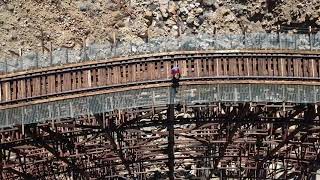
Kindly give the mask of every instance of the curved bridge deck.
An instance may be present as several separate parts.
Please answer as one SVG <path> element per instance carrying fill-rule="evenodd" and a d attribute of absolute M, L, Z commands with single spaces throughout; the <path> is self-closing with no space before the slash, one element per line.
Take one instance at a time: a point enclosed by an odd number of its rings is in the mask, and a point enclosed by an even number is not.
<path fill-rule="evenodd" d="M 19 101 L 31 100 L 69 94 L 82 93 L 102 89 L 133 85 L 138 84 L 146 84 L 167 82 L 170 77 L 170 69 L 174 66 L 179 65 L 182 70 L 182 77 L 187 78 L 184 80 L 201 79 L 211 80 L 224 79 L 250 79 L 275 80 L 316 81 L 320 79 L 320 63 L 319 54 L 310 54 L 306 52 L 297 52 L 253 51 L 191 51 L 187 52 L 174 52 L 167 54 L 159 54 L 144 56 L 140 56 L 125 58 L 119 58 L 96 62 L 91 62 L 37 70 L 17 73 L 0 76 L 0 99 L 2 104 L 15 103 Z"/>
<path fill-rule="evenodd" d="M 72 117 L 83 114 L 77 112 L 79 104 L 89 106 L 89 102 L 97 98 L 104 107 L 97 105 L 93 113 L 109 112 L 115 109 L 133 108 L 152 105 L 156 106 L 168 103 L 168 89 L 164 88 L 170 83 L 170 69 L 178 64 L 182 71 L 182 84 L 186 85 L 185 90 L 181 91 L 182 95 L 182 101 L 190 103 L 189 98 L 193 92 L 192 88 L 188 89 L 189 85 L 206 84 L 217 84 L 197 89 L 198 102 L 238 101 L 254 102 L 319 103 L 320 55 L 314 52 L 278 51 L 244 51 L 198 51 L 162 53 L 146 56 L 137 56 L 125 58 L 117 58 L 103 61 L 89 62 L 16 73 L 0 76 L 0 116 L 3 120 L 0 124 L 1 128 L 16 124 L 37 122 L 54 117 Z M 161 97 L 165 97 L 160 102 L 155 96 L 162 93 Z M 117 91 L 125 91 L 118 95 Z M 99 94 L 107 94 L 97 96 Z"/>

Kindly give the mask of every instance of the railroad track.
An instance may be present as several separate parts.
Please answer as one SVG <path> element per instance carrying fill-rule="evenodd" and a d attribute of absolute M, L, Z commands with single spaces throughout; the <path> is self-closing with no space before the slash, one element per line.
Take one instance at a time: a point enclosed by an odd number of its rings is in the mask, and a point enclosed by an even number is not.
<path fill-rule="evenodd" d="M 53 67 L 9 74 L 0 76 L 0 105 L 4 106 L 10 104 L 15 104 L 23 102 L 60 96 L 65 96 L 73 94 L 78 94 L 106 89 L 113 89 L 121 87 L 127 87 L 139 85 L 167 83 L 170 78 L 170 69 L 174 66 L 178 65 L 182 70 L 182 81 L 221 80 L 269 80 L 296 81 L 297 83 L 316 82 L 320 79 L 320 53 L 310 52 L 299 52 L 291 51 L 283 52 L 258 50 L 260 51 L 202 51 L 174 52 L 167 54 L 162 53 L 158 54 L 118 58 L 101 61 L 89 62 L 78 64 L 72 64 L 59 67 Z"/>

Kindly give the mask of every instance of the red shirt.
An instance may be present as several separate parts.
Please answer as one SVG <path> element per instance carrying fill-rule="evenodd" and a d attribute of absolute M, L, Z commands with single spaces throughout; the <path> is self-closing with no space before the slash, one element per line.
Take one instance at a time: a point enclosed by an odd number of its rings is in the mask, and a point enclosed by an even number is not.
<path fill-rule="evenodd" d="M 176 74 L 180 74 L 180 70 L 179 67 L 173 67 L 171 70 L 171 73 L 174 77 Z"/>

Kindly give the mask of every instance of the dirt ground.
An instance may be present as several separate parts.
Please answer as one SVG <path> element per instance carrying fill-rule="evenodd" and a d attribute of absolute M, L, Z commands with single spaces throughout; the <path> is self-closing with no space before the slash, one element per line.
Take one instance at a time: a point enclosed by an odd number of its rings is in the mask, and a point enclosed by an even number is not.
<path fill-rule="evenodd" d="M 80 48 L 83 44 L 100 43 L 113 40 L 114 35 L 118 41 L 142 42 L 145 37 L 169 36 L 176 37 L 180 34 L 196 34 L 203 33 L 212 34 L 254 32 L 267 32 L 276 31 L 279 26 L 289 29 L 293 32 L 307 32 L 309 26 L 316 28 L 320 27 L 320 0 L 179 0 L 75 0 L 0 0 L 0 56 L 5 57 L 17 56 L 21 50 L 25 53 L 29 51 L 42 51 L 44 46 L 49 49 L 51 43 L 54 49 L 63 46 L 75 48 Z"/>

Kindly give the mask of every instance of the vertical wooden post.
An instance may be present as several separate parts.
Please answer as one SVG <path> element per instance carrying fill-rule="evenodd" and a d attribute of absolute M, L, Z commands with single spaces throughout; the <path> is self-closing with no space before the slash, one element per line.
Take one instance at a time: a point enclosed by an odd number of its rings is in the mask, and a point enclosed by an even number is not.
<path fill-rule="evenodd" d="M 82 44 L 84 58 L 83 60 L 86 61 L 88 60 L 87 54 L 86 49 L 87 51 L 86 46 L 86 38 L 87 37 L 83 38 L 83 46 Z"/>
<path fill-rule="evenodd" d="M 112 38 L 113 44 L 112 45 L 112 49 L 114 49 L 115 53 L 113 54 L 116 54 L 116 35 L 114 31 L 113 30 Z M 112 53 L 112 52 L 111 51 L 111 53 Z"/>
<path fill-rule="evenodd" d="M 68 61 L 68 48 L 66 48 L 66 55 L 65 53 L 66 59 L 66 64 L 70 63 Z"/>
<path fill-rule="evenodd" d="M 279 24 L 278 26 L 277 31 L 277 37 L 279 45 L 279 49 L 281 49 L 281 43 L 280 32 L 281 28 Z"/>
<path fill-rule="evenodd" d="M 116 43 L 116 35 L 114 31 L 113 32 L 112 36 L 113 44 L 114 46 Z"/>
<path fill-rule="evenodd" d="M 212 45 L 214 49 L 216 49 L 215 45 L 216 37 L 216 26 L 215 28 L 214 26 L 213 31 L 214 40 Z"/>
<path fill-rule="evenodd" d="M 54 123 L 53 110 L 53 106 L 48 106 L 48 108 L 51 120 L 51 126 L 53 130 L 55 128 Z M 59 118 L 60 116 L 60 110 L 59 112 Z"/>
<path fill-rule="evenodd" d="M 246 32 L 247 28 L 241 21 L 239 24 L 242 31 L 243 38 L 243 42 L 242 43 L 245 47 L 246 49 Z"/>
<path fill-rule="evenodd" d="M 35 61 L 36 65 L 35 65 L 37 69 L 39 66 L 39 61 L 38 52 L 36 52 L 36 63 Z"/>
<path fill-rule="evenodd" d="M 311 59 L 311 63 L 312 73 L 312 77 L 315 77 L 315 71 L 314 66 L 315 68 L 314 63 L 314 59 Z"/>
<path fill-rule="evenodd" d="M 5 71 L 7 74 L 8 70 L 8 62 L 6 58 L 5 60 Z"/>
<path fill-rule="evenodd" d="M 150 42 L 149 41 L 149 37 L 150 33 L 149 27 L 147 28 L 146 39 L 146 43 Z"/>
<path fill-rule="evenodd" d="M 153 90 L 152 94 L 153 92 L 152 97 L 152 115 L 156 114 L 155 113 L 155 93 Z"/>
<path fill-rule="evenodd" d="M 297 50 L 297 35 L 298 34 L 294 33 L 294 39 L 295 43 L 294 41 L 295 45 L 295 50 Z"/>
<path fill-rule="evenodd" d="M 248 78 L 250 75 L 250 71 L 249 68 L 250 70 L 249 64 L 249 60 L 250 59 L 246 58 L 246 61 L 247 73 Z"/>
<path fill-rule="evenodd" d="M 233 41 L 231 37 L 231 33 L 229 36 L 230 38 L 228 39 L 232 40 L 230 42 L 230 47 L 232 50 L 233 46 L 232 48 L 233 44 Z"/>
<path fill-rule="evenodd" d="M 169 180 L 174 180 L 174 157 L 174 120 L 174 104 L 170 102 L 170 103 L 168 106 L 167 116 L 168 124 L 167 122 L 168 140 L 168 162 L 169 176 Z M 169 100 L 172 101 L 174 100 Z M 171 96 L 170 98 L 172 98 Z"/>
<path fill-rule="evenodd" d="M 8 109 L 6 110 L 5 111 L 6 118 L 5 116 L 6 120 L 4 121 L 6 122 L 5 125 L 8 126 L 9 126 L 9 116 L 8 112 L 9 110 Z"/>
<path fill-rule="evenodd" d="M 21 57 L 23 53 L 23 49 L 21 47 L 19 50 L 19 57 Z M 17 59 L 16 65 L 16 69 L 17 67 L 19 70 L 19 59 Z M 21 69 L 23 69 L 23 64 L 21 61 L 21 67 L 22 65 Z M 20 60 L 23 61 L 21 58 Z"/>
<path fill-rule="evenodd" d="M 44 36 L 43 29 L 40 29 L 41 35 L 41 45 L 43 55 L 44 53 L 44 49 L 45 51 L 44 44 Z"/>
<path fill-rule="evenodd" d="M 69 103 L 70 113 L 70 117 L 73 118 L 74 116 L 73 105 L 71 101 Z"/>
<path fill-rule="evenodd" d="M 284 76 L 284 67 L 283 58 L 280 58 L 281 70 L 281 76 Z"/>
<path fill-rule="evenodd" d="M 311 38 L 312 30 L 311 26 L 309 26 L 309 34 L 308 32 L 309 38 L 310 50 L 312 50 L 312 42 Z"/>
<path fill-rule="evenodd" d="M 22 114 L 21 112 L 22 118 L 21 124 L 22 128 L 22 135 L 26 134 L 25 133 L 24 119 L 25 109 L 26 108 L 22 107 Z"/>
<path fill-rule="evenodd" d="M 243 43 L 246 50 L 246 31 L 244 31 L 243 34 Z"/>
<path fill-rule="evenodd" d="M 106 126 L 106 119 L 104 111 L 102 114 L 102 124 L 103 122 L 102 126 L 105 130 Z"/>
<path fill-rule="evenodd" d="M 118 120 L 119 120 L 117 124 L 115 125 L 118 125 L 122 123 L 121 110 L 118 110 Z"/>
<path fill-rule="evenodd" d="M 178 37 L 180 37 L 182 33 L 182 31 L 181 22 L 179 22 L 178 24 L 177 22 L 178 28 Z"/>
<path fill-rule="evenodd" d="M 54 64 L 53 63 L 53 56 L 52 52 L 53 48 L 52 46 L 52 42 L 50 42 L 50 65 Z"/>

